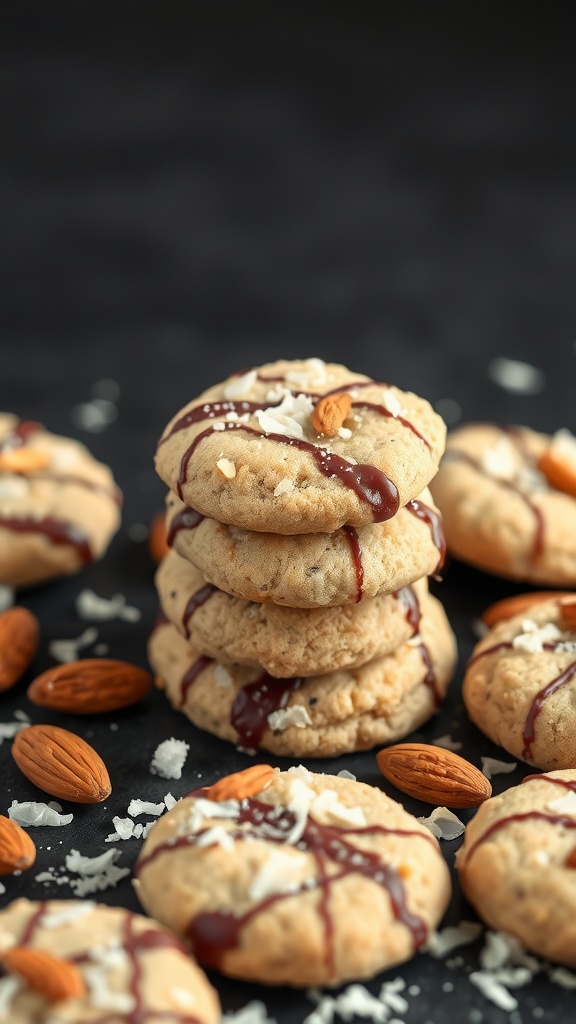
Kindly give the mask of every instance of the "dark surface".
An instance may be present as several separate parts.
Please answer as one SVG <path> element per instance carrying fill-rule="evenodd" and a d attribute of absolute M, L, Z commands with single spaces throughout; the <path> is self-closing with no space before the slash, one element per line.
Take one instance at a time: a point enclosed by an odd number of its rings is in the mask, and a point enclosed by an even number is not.
<path fill-rule="evenodd" d="M 90 855 L 103 852 L 114 814 L 124 816 L 131 796 L 155 800 L 247 765 L 248 757 L 194 729 L 155 692 L 139 707 L 88 721 L 43 712 L 26 702 L 26 682 L 51 664 L 49 640 L 79 635 L 85 627 L 74 611 L 74 598 L 86 586 L 106 597 L 120 591 L 144 613 L 138 625 L 115 621 L 98 627 L 111 655 L 146 665 L 146 641 L 157 607 L 147 543 L 131 539 L 130 526 L 148 522 L 163 503 L 164 489 L 151 467 L 155 443 L 165 423 L 190 397 L 234 369 L 285 356 L 318 355 L 418 392 L 433 403 L 449 398 L 461 406 L 461 417 L 525 423 L 548 432 L 574 423 L 574 169 L 567 113 L 573 98 L 568 25 L 548 23 L 478 13 L 473 24 L 430 5 L 391 12 L 378 5 L 254 6 L 215 3 L 87 9 L 20 5 L 11 8 L 0 54 L 3 95 L 8 98 L 1 174 L 2 407 L 86 442 L 94 454 L 110 464 L 125 495 L 123 525 L 104 560 L 76 577 L 21 594 L 21 601 L 38 613 L 42 629 L 41 652 L 26 679 L 1 699 L 0 720 L 8 722 L 19 707 L 36 721 L 55 721 L 89 738 L 109 766 L 114 792 L 104 807 L 75 808 L 71 827 L 32 832 L 39 846 L 37 866 L 19 878 L 8 878 L 0 906 L 16 896 L 70 896 L 68 887 L 46 889 L 33 880 L 39 869 L 60 865 L 70 847 Z M 470 623 L 488 603 L 525 588 L 452 564 L 436 589 L 458 636 L 461 663 L 442 713 L 412 738 L 430 740 L 449 731 L 474 763 L 485 753 L 511 760 L 467 724 L 459 696 L 462 668 L 475 640 Z M 479 944 L 461 952 L 466 966 L 456 970 L 422 955 L 388 974 L 421 987 L 403 1018 L 409 1024 L 484 1020 L 500 1024 L 511 1017 L 485 1000 L 465 977 L 477 963 Z M 301 1022 L 313 1005 L 301 994 L 229 982 L 212 975 L 226 1009 L 239 1008 L 257 994 L 281 1024 Z M 72 425 L 70 413 L 103 377 L 119 382 L 118 419 L 101 434 L 87 435 Z M 571 1021 L 570 995 L 541 976 L 517 993 L 520 1020 Z M 493 384 L 486 369 L 500 355 L 532 361 L 546 376 L 538 395 L 514 395 Z M 155 745 L 168 736 L 186 738 L 191 746 L 183 780 L 168 783 L 148 773 Z M 14 768 L 7 740 L 0 748 L 3 814 L 11 800 L 43 798 Z M 308 765 L 329 772 L 345 768 L 392 793 L 369 753 Z M 128 878 L 101 899 L 137 909 Z M 474 916 L 456 889 L 447 923 Z M 121 865 L 132 865 L 140 843 L 121 843 Z M 493 779 L 496 792 L 520 780 L 526 770 Z M 427 807 L 406 799 L 408 809 L 426 815 Z M 442 845 L 450 864 L 456 843 Z"/>

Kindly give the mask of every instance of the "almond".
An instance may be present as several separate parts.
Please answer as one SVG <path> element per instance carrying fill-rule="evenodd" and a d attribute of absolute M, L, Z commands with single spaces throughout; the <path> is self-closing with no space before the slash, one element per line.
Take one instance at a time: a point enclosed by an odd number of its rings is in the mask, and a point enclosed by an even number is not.
<path fill-rule="evenodd" d="M 554 488 L 576 498 L 576 464 L 568 458 L 561 446 L 555 447 L 553 443 L 540 457 L 537 464 L 538 469 L 546 478 L 549 484 Z"/>
<path fill-rule="evenodd" d="M 2 954 L 1 961 L 5 968 L 22 979 L 29 988 L 39 993 L 52 1003 L 70 998 L 82 998 L 86 993 L 86 986 L 83 978 L 76 965 L 40 949 L 17 946 Z"/>
<path fill-rule="evenodd" d="M 33 704 L 59 711 L 83 714 L 96 714 L 120 709 L 136 702 L 145 696 L 153 685 L 151 673 L 129 663 L 111 659 L 84 659 L 53 667 L 35 678 L 26 693 Z"/>
<path fill-rule="evenodd" d="M 258 764 L 244 770 L 224 777 L 210 787 L 206 794 L 206 798 L 212 801 L 219 802 L 230 800 L 242 800 L 255 795 L 261 791 L 274 775 L 274 770 L 269 764 Z"/>
<path fill-rule="evenodd" d="M 489 606 L 481 616 L 483 622 L 491 628 L 501 622 L 528 611 L 536 605 L 548 600 L 573 597 L 576 601 L 576 596 L 573 592 L 557 591 L 534 591 L 512 596 L 501 600 Z"/>
<path fill-rule="evenodd" d="M 37 651 L 39 639 L 39 624 L 37 618 L 25 608 L 18 606 L 14 606 L 0 614 L 0 691 L 6 690 L 13 686 L 19 680 L 31 663 Z"/>
<path fill-rule="evenodd" d="M 151 556 L 155 563 L 159 564 L 168 552 L 169 548 L 167 542 L 166 516 L 164 512 L 158 512 L 152 520 L 149 531 L 148 546 Z"/>
<path fill-rule="evenodd" d="M 8 449 L 0 453 L 0 471 L 24 474 L 46 468 L 50 463 L 51 459 L 47 453 L 27 447 L 23 446 L 13 449 Z"/>
<path fill-rule="evenodd" d="M 576 868 L 576 847 L 574 847 L 568 855 L 565 862 L 565 866 L 572 869 Z"/>
<path fill-rule="evenodd" d="M 27 869 L 34 863 L 36 856 L 36 846 L 26 831 L 8 817 L 0 814 L 0 874 L 4 875 Z"/>
<path fill-rule="evenodd" d="M 428 803 L 458 808 L 475 807 L 491 796 L 492 788 L 487 778 L 473 765 L 452 751 L 437 746 L 420 743 L 405 743 L 383 749 L 377 756 L 377 762 L 382 774 L 400 790 L 410 796 Z"/>
<path fill-rule="evenodd" d="M 559 608 L 560 624 L 563 630 L 576 630 L 576 595 L 572 595 L 570 599 L 561 600 L 559 603 Z"/>
<path fill-rule="evenodd" d="M 317 432 L 329 436 L 334 436 L 343 424 L 350 412 L 352 405 L 352 400 L 349 394 L 344 392 L 328 395 L 319 400 L 312 414 L 312 424 Z"/>
<path fill-rule="evenodd" d="M 45 792 L 56 797 L 79 803 L 95 803 L 103 801 L 110 795 L 111 786 L 107 770 L 102 760 L 93 748 L 76 734 L 55 726 L 47 725 L 31 725 L 16 734 L 12 747 L 12 754 L 19 768 L 28 779 Z"/>

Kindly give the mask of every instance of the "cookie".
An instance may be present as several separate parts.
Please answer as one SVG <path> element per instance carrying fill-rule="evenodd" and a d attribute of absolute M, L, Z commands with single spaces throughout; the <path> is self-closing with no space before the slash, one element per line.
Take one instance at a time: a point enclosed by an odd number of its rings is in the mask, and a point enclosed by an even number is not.
<path fill-rule="evenodd" d="M 463 687 L 463 698 L 469 717 L 484 733 L 514 756 L 547 771 L 576 765 L 576 594 L 574 600 L 556 599 L 541 602 L 528 610 L 495 626 L 476 646 L 466 669 Z"/>
<path fill-rule="evenodd" d="M 197 651 L 219 661 L 263 668 L 273 676 L 280 677 L 318 675 L 341 668 L 352 668 L 391 652 L 415 633 L 409 612 L 414 599 L 410 589 L 366 599 L 358 604 L 326 609 L 297 609 L 247 601 L 227 594 L 206 582 L 201 572 L 175 552 L 171 552 L 163 561 L 156 575 L 156 584 L 162 611 Z M 424 599 L 427 593 L 427 582 L 421 579 L 414 587 L 417 599 Z"/>
<path fill-rule="evenodd" d="M 445 545 L 441 518 L 427 490 L 411 501 L 388 522 L 356 528 L 345 526 L 331 534 L 318 533 L 283 535 L 243 530 L 205 517 L 184 505 L 172 491 L 167 496 L 168 539 L 175 551 L 195 564 L 214 585 L 235 596 L 258 602 L 268 601 L 297 608 L 332 607 L 356 603 L 360 600 L 395 591 L 439 570 L 443 564 Z"/>
<path fill-rule="evenodd" d="M 527 948 L 547 959 L 576 968 L 576 770 L 570 769 L 526 778 L 521 784 L 483 803 L 466 828 L 464 842 L 456 856 L 456 863 L 463 891 L 480 916 L 491 928 L 513 935 Z"/>
<path fill-rule="evenodd" d="M 359 526 L 387 520 L 423 490 L 437 470 L 445 442 L 445 424 L 425 400 L 337 365 L 311 359 L 270 363 L 211 387 L 177 413 L 167 426 L 158 445 L 155 464 L 160 477 L 187 504 L 213 519 L 250 530 L 288 534 L 334 531 L 345 524 Z M 333 403 L 346 402 L 350 410 L 335 433 L 319 433 L 312 419 L 320 400 L 329 394 Z"/>
<path fill-rule="evenodd" d="M 0 583 L 18 588 L 43 582 L 56 577 L 76 572 L 103 555 L 112 536 L 119 526 L 121 497 L 108 467 L 96 461 L 84 446 L 74 440 L 54 435 L 46 431 L 37 423 L 22 421 L 10 414 L 0 414 Z"/>
<path fill-rule="evenodd" d="M 136 891 L 144 906 L 190 942 L 199 962 L 245 980 L 297 986 L 328 985 L 369 977 L 386 968 L 409 959 L 425 942 L 446 908 L 450 892 L 449 873 L 436 841 L 427 829 L 379 789 L 348 779 L 313 773 L 302 767 L 272 772 L 262 765 L 248 771 L 263 777 L 245 793 L 244 772 L 224 779 L 214 787 L 197 791 L 183 799 L 152 827 L 136 867 Z"/>
<path fill-rule="evenodd" d="M 454 556 L 484 571 L 526 582 L 542 583 L 554 586 L 576 585 L 576 463 L 574 469 L 574 489 L 570 492 L 570 462 L 572 447 L 563 430 L 553 437 L 537 433 L 525 427 L 500 427 L 495 425 L 478 423 L 464 426 L 449 435 L 446 452 L 437 475 L 429 487 L 442 514 L 448 548 Z M 564 477 L 550 468 L 564 465 Z"/>
<path fill-rule="evenodd" d="M 219 1004 L 217 996 L 178 938 L 156 922 L 121 908 L 114 908 L 83 900 L 33 902 L 26 899 L 17 899 L 0 912 L 0 1005 L 5 1013 L 0 1015 L 12 1024 L 36 1024 L 40 1022 L 98 1024 L 118 1022 L 137 1024 L 142 1021 L 165 1020 L 177 1024 L 216 1024 L 220 1019 Z M 38 955 L 58 959 L 45 963 L 42 973 L 38 968 Z M 47 975 L 50 988 L 45 984 Z"/>
<path fill-rule="evenodd" d="M 170 623 L 158 623 L 149 641 L 149 659 L 174 707 L 186 714 L 196 726 L 248 750 L 264 749 L 281 756 L 302 757 L 327 757 L 364 749 L 402 738 L 428 720 L 446 693 L 456 660 L 455 641 L 442 606 L 430 595 L 422 601 L 421 616 L 416 600 L 410 612 L 419 632 L 392 653 L 355 669 L 345 669 L 310 678 L 275 679 L 260 669 L 238 666 L 226 666 L 196 652 Z"/>

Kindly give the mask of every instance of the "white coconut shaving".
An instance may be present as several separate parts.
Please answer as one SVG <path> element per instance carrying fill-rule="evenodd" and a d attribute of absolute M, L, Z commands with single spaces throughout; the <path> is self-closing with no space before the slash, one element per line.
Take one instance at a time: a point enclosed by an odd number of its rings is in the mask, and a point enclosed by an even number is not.
<path fill-rule="evenodd" d="M 64 826 L 70 824 L 74 818 L 73 814 L 62 814 L 52 806 L 43 802 L 26 801 L 20 802 L 13 800 L 8 810 L 8 817 L 23 828 L 39 826 Z"/>
<path fill-rule="evenodd" d="M 141 618 L 141 612 L 138 608 L 127 605 L 124 594 L 116 594 L 110 599 L 101 597 L 92 590 L 87 588 L 80 592 L 76 599 L 75 605 L 76 611 L 79 617 L 86 620 L 107 621 L 118 619 L 129 622 L 138 622 Z"/>
<path fill-rule="evenodd" d="M 517 762 L 506 762 L 495 758 L 482 756 L 481 759 L 482 769 L 482 773 L 489 779 L 496 775 L 503 774 L 508 774 L 514 771 L 517 766 Z"/>
<path fill-rule="evenodd" d="M 78 638 L 54 640 L 49 645 L 49 653 L 55 660 L 61 663 L 69 663 L 78 659 L 80 650 L 93 644 L 98 638 L 98 630 L 94 627 L 88 627 Z"/>
<path fill-rule="evenodd" d="M 288 708 L 278 710 L 269 714 L 267 719 L 269 727 L 272 731 L 283 731 L 292 726 L 300 729 L 313 724 L 307 709 L 302 705 L 294 705 Z"/>
<path fill-rule="evenodd" d="M 436 959 L 445 957 L 455 949 L 473 942 L 478 938 L 482 931 L 482 925 L 477 922 L 464 920 L 455 926 L 448 926 L 438 931 L 430 934 L 426 947 L 426 952 Z"/>
<path fill-rule="evenodd" d="M 505 390 L 514 394 L 532 395 L 540 393 L 545 385 L 545 377 L 541 370 L 531 364 L 520 360 L 510 359 L 506 357 L 497 357 L 490 362 L 487 370 L 489 378 L 496 384 Z"/>
<path fill-rule="evenodd" d="M 181 779 L 182 771 L 190 746 L 186 741 L 172 737 L 160 743 L 154 752 L 150 766 L 150 772 L 166 779 Z"/>
<path fill-rule="evenodd" d="M 451 811 L 445 807 L 436 807 L 428 817 L 419 817 L 417 820 L 421 822 L 437 839 L 453 840 L 464 834 L 465 826 L 459 818 Z"/>

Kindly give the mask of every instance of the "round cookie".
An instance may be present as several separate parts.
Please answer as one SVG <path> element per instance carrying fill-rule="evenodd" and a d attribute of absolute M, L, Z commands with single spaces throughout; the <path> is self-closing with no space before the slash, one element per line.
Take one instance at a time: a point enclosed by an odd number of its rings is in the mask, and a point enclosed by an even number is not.
<path fill-rule="evenodd" d="M 346 524 L 358 526 L 390 518 L 411 499 L 416 497 L 436 473 L 445 442 L 445 424 L 425 400 L 337 365 L 313 359 L 270 363 L 213 386 L 177 413 L 167 426 L 157 448 L 156 468 L 161 478 L 187 504 L 216 520 L 252 530 L 285 534 L 331 532 Z M 318 433 L 311 419 L 318 401 L 328 394 L 353 401 L 345 422 L 333 436 Z"/>
<path fill-rule="evenodd" d="M 496 625 L 476 646 L 466 669 L 463 685 L 463 698 L 469 717 L 484 733 L 514 756 L 547 771 L 576 765 L 576 594 L 574 601 L 562 599 L 544 601 L 521 614 Z"/>
<path fill-rule="evenodd" d="M 38 1024 L 45 1021 L 57 1024 L 98 1024 L 120 1022 L 134 1024 L 146 1020 L 165 1020 L 177 1024 L 216 1024 L 221 1019 L 217 995 L 178 938 L 156 922 L 121 908 L 114 908 L 83 900 L 33 902 L 26 899 L 17 899 L 0 912 L 0 959 L 5 957 L 4 970 L 0 969 L 0 1003 L 10 1024 Z M 27 984 L 16 970 L 22 956 L 16 947 L 24 954 L 41 951 L 66 962 L 66 970 L 75 976 L 78 995 L 53 1001 Z M 52 966 L 50 972 L 52 983 L 56 981 L 56 972 Z"/>
<path fill-rule="evenodd" d="M 559 489 L 557 483 L 570 487 L 570 460 L 573 443 L 576 461 L 576 443 L 567 441 L 563 430 L 551 438 L 522 426 L 505 428 L 490 424 L 476 423 L 464 426 L 450 434 L 438 474 L 429 487 L 442 514 L 448 548 L 454 556 L 487 572 L 517 580 L 559 586 L 576 586 L 576 462 L 574 468 L 572 493 Z M 556 476 L 551 466 L 564 466 L 566 476 Z"/>
<path fill-rule="evenodd" d="M 78 571 L 82 566 L 100 558 L 119 525 L 121 497 L 108 467 L 96 461 L 84 446 L 73 440 L 48 433 L 37 423 L 22 421 L 10 414 L 0 414 L 0 583 L 15 587 L 28 586 Z"/>
<path fill-rule="evenodd" d="M 412 816 L 378 789 L 349 779 L 312 773 L 301 766 L 281 773 L 260 765 L 217 783 L 225 802 L 220 802 L 216 788 L 200 790 L 179 801 L 150 831 L 136 867 L 136 891 L 144 906 L 189 940 L 199 961 L 241 979 L 294 986 L 335 985 L 354 979 L 370 978 L 381 970 L 409 959 L 426 941 L 445 910 L 450 894 L 449 873 L 435 838 Z M 245 777 L 261 776 L 245 798 Z"/>
<path fill-rule="evenodd" d="M 463 845 L 455 856 L 463 892 L 490 928 L 514 935 L 524 946 L 543 957 L 576 968 L 576 769 L 529 777 L 522 783 L 483 803 L 467 826 Z"/>
<path fill-rule="evenodd" d="M 411 501 L 388 522 L 356 528 L 345 526 L 331 534 L 318 533 L 285 535 L 248 531 L 207 518 L 184 505 L 172 491 L 168 493 L 166 502 L 168 537 L 173 549 L 197 566 L 207 578 L 221 590 L 247 600 L 274 603 L 296 608 L 338 607 L 381 594 L 392 593 L 422 577 L 436 573 L 443 565 L 445 545 L 440 514 L 433 504 L 429 491 L 425 490 L 418 498 Z"/>
<path fill-rule="evenodd" d="M 222 662 L 262 667 L 273 676 L 281 677 L 318 675 L 341 668 L 352 668 L 391 652 L 415 633 L 409 612 L 415 602 L 427 595 L 427 581 L 422 580 L 415 584 L 391 595 L 383 595 L 339 608 L 307 610 L 250 602 L 229 595 L 206 582 L 201 572 L 175 552 L 170 552 L 156 572 L 156 585 L 162 611 L 197 651 Z"/>
<path fill-rule="evenodd" d="M 310 678 L 275 679 L 260 669 L 238 666 L 225 666 L 197 653 L 170 623 L 158 623 L 149 641 L 149 659 L 173 706 L 185 713 L 195 725 L 248 750 L 264 749 L 281 756 L 304 757 L 326 757 L 359 750 L 400 739 L 428 720 L 445 694 L 454 669 L 456 657 L 455 641 L 441 604 L 430 595 L 422 603 L 419 633 L 390 654 L 355 669 L 345 669 Z"/>

